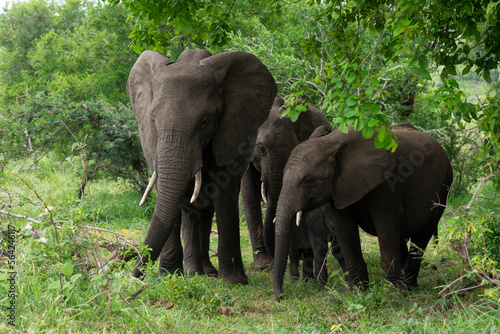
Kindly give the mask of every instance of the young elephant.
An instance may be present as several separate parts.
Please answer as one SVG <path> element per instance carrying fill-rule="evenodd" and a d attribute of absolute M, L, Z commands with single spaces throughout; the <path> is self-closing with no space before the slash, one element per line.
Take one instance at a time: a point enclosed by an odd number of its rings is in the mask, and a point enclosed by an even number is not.
<path fill-rule="evenodd" d="M 285 168 L 282 188 L 276 212 L 276 246 L 274 262 L 273 288 L 276 301 L 280 300 L 287 253 L 290 240 L 290 229 L 294 221 L 294 216 L 331 202 L 333 206 L 333 224 L 348 272 L 347 281 L 352 285 L 359 285 L 365 290 L 368 285 L 368 271 L 362 255 L 358 230 L 358 226 L 369 233 L 378 236 L 379 240 L 382 267 L 386 274 L 386 279 L 398 287 L 403 289 L 405 283 L 416 286 L 423 253 L 436 228 L 445 207 L 453 176 L 450 163 L 441 145 L 427 134 L 418 131 L 408 123 L 392 126 L 392 132 L 398 137 L 398 146 L 395 152 L 374 148 L 374 137 L 368 140 L 364 139 L 361 133 L 350 127 L 347 134 L 337 130 L 326 134 L 324 128 L 317 129 L 311 139 L 298 145 L 293 151 Z M 409 253 L 403 240 L 411 241 Z"/>
<path fill-rule="evenodd" d="M 253 268 L 258 269 L 264 269 L 272 265 L 272 258 L 270 254 L 274 253 L 274 220 L 276 207 L 282 183 L 283 171 L 287 160 L 293 148 L 308 138 L 318 126 L 325 125 L 329 126 L 329 122 L 321 112 L 312 106 L 308 106 L 307 111 L 301 114 L 296 122 L 292 122 L 289 117 L 282 117 L 284 101 L 281 97 L 276 97 L 267 120 L 260 126 L 258 131 L 253 160 L 242 180 L 242 187 L 241 192 L 243 208 L 249 229 L 254 257 Z M 317 243 L 322 246 L 315 247 L 321 251 L 325 243 L 324 239 L 328 232 L 316 238 L 313 242 L 309 240 L 306 225 L 292 228 L 292 244 L 290 248 L 290 273 L 292 277 L 299 277 L 298 267 L 299 259 L 303 258 L 303 279 L 313 278 L 313 256 L 316 263 L 322 263 L 327 252 L 314 253 L 311 245 Z M 261 198 L 267 203 L 265 225 L 262 224 Z M 308 221 L 325 219 L 321 216 L 323 212 L 320 208 L 317 213 L 306 219 Z M 321 280 L 326 280 L 326 270 L 323 271 Z M 316 271 L 321 268 L 317 266 Z M 327 244 L 330 240 L 325 240 Z M 340 253 L 336 254 L 340 257 Z"/>
<path fill-rule="evenodd" d="M 328 273 L 326 265 L 324 261 L 327 256 L 330 242 L 331 244 L 331 253 L 336 258 L 344 272 L 346 271 L 345 262 L 336 238 L 333 227 L 332 212 L 331 204 L 328 203 L 320 207 L 312 210 L 306 213 L 298 226 L 292 225 L 292 235 L 289 253 L 290 263 L 290 274 L 291 278 L 299 278 L 299 262 L 302 257 L 303 263 L 303 267 L 302 278 L 305 280 L 313 278 L 321 282 L 326 283 L 328 279 Z"/>

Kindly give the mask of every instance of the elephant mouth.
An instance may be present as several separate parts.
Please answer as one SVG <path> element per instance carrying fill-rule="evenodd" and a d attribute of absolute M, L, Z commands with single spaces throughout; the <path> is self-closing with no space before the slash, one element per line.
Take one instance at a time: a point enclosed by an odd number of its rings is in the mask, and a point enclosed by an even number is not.
<path fill-rule="evenodd" d="M 191 197 L 190 202 L 191 204 L 195 202 L 199 195 L 201 189 L 202 181 L 202 175 L 201 168 L 196 172 L 195 177 L 195 184 L 192 196 Z M 142 206 L 145 202 L 148 196 L 156 183 L 156 182 L 158 178 L 158 174 L 154 170 L 153 173 L 148 185 L 141 199 L 139 206 Z"/>

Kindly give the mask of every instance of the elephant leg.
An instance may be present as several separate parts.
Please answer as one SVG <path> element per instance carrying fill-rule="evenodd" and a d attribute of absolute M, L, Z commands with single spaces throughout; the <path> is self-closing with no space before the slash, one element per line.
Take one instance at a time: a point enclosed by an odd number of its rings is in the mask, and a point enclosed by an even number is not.
<path fill-rule="evenodd" d="M 331 252 L 338 262 L 341 268 L 344 273 L 347 271 L 345 260 L 336 236 L 335 235 L 332 237 L 331 246 Z"/>
<path fill-rule="evenodd" d="M 430 240 L 437 229 L 437 225 L 444 209 L 444 208 L 439 207 L 434 209 L 431 217 L 426 225 L 419 232 L 412 235 L 410 241 L 410 248 L 406 262 L 403 269 L 405 277 L 410 287 L 414 287 L 418 286 L 417 280 L 424 252 Z"/>
<path fill-rule="evenodd" d="M 346 266 L 345 259 L 341 250 L 335 231 L 333 227 L 332 212 L 332 207 L 331 202 L 322 206 L 321 208 L 323 219 L 324 228 L 327 228 L 322 234 L 328 235 L 331 243 L 331 254 L 335 257 L 341 268 L 344 273 L 347 271 Z"/>
<path fill-rule="evenodd" d="M 200 232 L 201 252 L 203 272 L 206 276 L 217 277 L 218 274 L 217 269 L 213 265 L 210 260 L 210 237 L 212 225 L 212 221 L 214 213 L 214 207 L 209 207 L 202 212 L 201 222 L 200 226 Z"/>
<path fill-rule="evenodd" d="M 311 240 L 311 242 L 313 251 L 315 279 L 322 283 L 326 283 L 328 279 L 327 259 L 328 255 L 328 243 L 326 240 L 315 238 L 317 239 Z"/>
<path fill-rule="evenodd" d="M 161 251 L 159 265 L 159 274 L 162 275 L 166 273 L 175 274 L 173 273 L 182 274 L 183 272 L 183 250 L 180 238 L 180 229 L 179 224 L 174 224 L 172 231 Z"/>
<path fill-rule="evenodd" d="M 300 258 L 300 254 L 298 250 L 294 250 L 290 249 L 289 254 L 289 264 L 290 262 L 289 271 L 290 281 L 295 281 L 299 280 L 300 276 L 299 265 Z"/>
<path fill-rule="evenodd" d="M 399 289 L 405 289 L 402 272 L 403 268 L 402 258 L 405 254 L 401 244 L 401 226 L 403 223 L 403 219 L 401 198 L 398 193 L 390 190 L 388 185 L 384 183 L 380 186 L 372 191 L 367 197 L 368 206 L 370 214 L 378 238 L 381 260 L 380 258 L 382 268 L 386 274 L 386 279 Z"/>
<path fill-rule="evenodd" d="M 290 270 L 290 279 L 294 281 L 300 278 L 299 269 L 299 263 L 301 259 L 303 260 L 302 271 L 302 280 L 308 280 L 314 277 L 313 270 L 313 256 L 311 247 L 309 242 L 305 220 L 304 218 L 302 222 L 298 227 L 294 225 L 292 227 L 290 249 L 289 247 Z"/>
<path fill-rule="evenodd" d="M 241 255 L 241 250 L 239 228 L 239 200 L 240 178 L 236 176 L 227 176 L 229 179 L 225 186 L 214 186 L 214 201 L 217 223 L 219 237 L 218 248 L 217 252 L 219 261 L 219 269 L 218 278 L 233 284 L 248 284 L 248 279 L 245 273 Z M 218 173 L 223 173 L 230 174 L 223 170 Z M 216 181 L 210 183 L 216 185 Z"/>
<path fill-rule="evenodd" d="M 408 257 L 408 242 L 409 240 L 405 238 L 401 238 L 400 241 L 401 263 L 402 262 L 403 266 L 407 261 Z"/>
<path fill-rule="evenodd" d="M 201 256 L 200 230 L 201 218 L 200 218 L 202 209 L 198 209 L 191 207 L 184 207 L 182 211 L 182 236 L 184 248 L 184 269 L 186 274 L 191 277 L 196 274 L 203 275 L 203 270 Z"/>
<path fill-rule="evenodd" d="M 302 279 L 305 281 L 309 281 L 310 279 L 314 279 L 314 259 L 313 252 L 312 248 L 306 248 L 301 250 L 303 263 L 302 266 Z"/>
<path fill-rule="evenodd" d="M 336 235 L 345 260 L 346 269 L 348 273 L 346 276 L 346 280 L 351 288 L 355 287 L 359 287 L 365 291 L 368 287 L 369 280 L 367 266 L 363 258 L 360 241 L 358 225 L 355 218 L 357 209 L 349 207 L 343 210 L 332 210 L 333 224 Z"/>
<path fill-rule="evenodd" d="M 329 231 L 323 219 L 323 211 L 321 207 L 308 212 L 305 217 L 305 220 L 309 242 L 312 248 L 314 264 L 315 279 L 323 283 L 327 283 L 328 276 L 326 263 L 326 259 L 328 255 L 328 239 Z"/>
<path fill-rule="evenodd" d="M 251 242 L 253 258 L 252 268 L 258 270 L 262 270 L 272 267 L 273 257 L 268 252 L 264 242 L 260 192 L 260 174 L 251 163 L 249 168 L 241 180 L 241 201 L 246 220 Z"/>

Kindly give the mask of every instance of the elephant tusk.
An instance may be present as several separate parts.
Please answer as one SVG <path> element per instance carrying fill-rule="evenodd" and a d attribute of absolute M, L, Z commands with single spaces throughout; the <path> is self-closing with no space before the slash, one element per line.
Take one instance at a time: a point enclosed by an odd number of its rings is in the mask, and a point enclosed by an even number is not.
<path fill-rule="evenodd" d="M 267 199 L 265 183 L 263 181 L 261 184 L 261 196 L 264 203 L 267 204 Z"/>
<path fill-rule="evenodd" d="M 300 226 L 301 218 L 302 220 L 302 215 L 303 211 L 301 210 L 299 210 L 296 215 L 296 223 L 297 227 Z"/>
<path fill-rule="evenodd" d="M 195 185 L 194 189 L 190 202 L 191 203 L 195 202 L 198 197 L 199 194 L 201 189 L 202 179 L 201 169 L 199 170 L 198 170 L 195 176 Z"/>
<path fill-rule="evenodd" d="M 273 220 L 273 224 L 277 223 L 276 222 L 276 216 Z"/>
<path fill-rule="evenodd" d="M 158 177 L 156 171 L 153 171 L 153 173 L 150 181 L 140 202 L 139 206 L 141 206 L 145 203 L 146 199 L 154 186 Z"/>

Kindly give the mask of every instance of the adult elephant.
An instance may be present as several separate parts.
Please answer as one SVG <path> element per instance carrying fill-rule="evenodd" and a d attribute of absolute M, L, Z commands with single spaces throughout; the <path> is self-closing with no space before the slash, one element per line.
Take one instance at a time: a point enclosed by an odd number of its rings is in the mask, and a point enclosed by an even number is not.
<path fill-rule="evenodd" d="M 316 108 L 309 105 L 306 112 L 301 113 L 298 119 L 294 123 L 288 116 L 282 117 L 284 101 L 282 97 L 276 97 L 267 119 L 259 128 L 252 162 L 242 179 L 241 200 L 247 223 L 251 240 L 253 255 L 253 268 L 260 270 L 264 269 L 272 265 L 272 256 L 274 252 L 274 226 L 273 221 L 275 217 L 276 207 L 282 184 L 283 170 L 290 154 L 294 147 L 308 138 L 319 125 L 329 125 L 328 119 Z M 262 221 L 261 199 L 267 204 L 264 225 Z"/>
<path fill-rule="evenodd" d="M 246 170 L 252 155 L 258 127 L 265 121 L 277 91 L 275 81 L 266 66 L 254 55 L 237 51 L 211 55 L 207 50 L 185 50 L 175 62 L 157 52 L 147 51 L 141 54 L 131 71 L 127 84 L 127 89 L 135 116 L 139 124 L 140 138 L 145 157 L 156 181 L 157 199 L 153 216 L 144 244 L 150 249 L 149 256 L 138 256 L 133 273 L 136 278 L 142 275 L 141 268 L 149 259 L 155 261 L 161 254 L 160 267 L 170 271 L 182 266 L 182 251 L 179 240 L 181 216 L 188 216 L 185 220 L 207 226 L 216 210 L 219 239 L 218 250 L 219 268 L 218 277 L 232 283 L 246 284 L 247 280 L 242 263 L 240 246 L 238 200 L 241 178 Z M 198 228 L 192 228 L 193 233 L 198 233 Z"/>
<path fill-rule="evenodd" d="M 280 301 L 290 235 L 290 226 L 303 212 L 331 202 L 333 206 L 333 225 L 346 263 L 347 279 L 351 286 L 359 285 L 365 290 L 368 285 L 368 273 L 361 251 L 358 226 L 369 233 L 378 236 L 382 267 L 386 274 L 386 279 L 399 288 L 404 288 L 406 283 L 412 286 L 417 286 L 417 278 L 423 253 L 437 226 L 447 200 L 453 177 L 450 163 L 441 145 L 427 134 L 418 131 L 408 123 L 392 126 L 392 132 L 397 135 L 398 147 L 394 153 L 383 149 L 376 149 L 374 145 L 375 136 L 368 140 L 363 138 L 362 134 L 350 127 L 347 134 L 338 130 L 332 132 L 324 127 L 317 129 L 311 139 L 299 145 L 293 151 L 284 170 L 284 181 L 276 213 L 276 246 L 274 262 L 273 285 L 275 299 Z M 404 240 L 411 240 L 409 253 Z"/>

